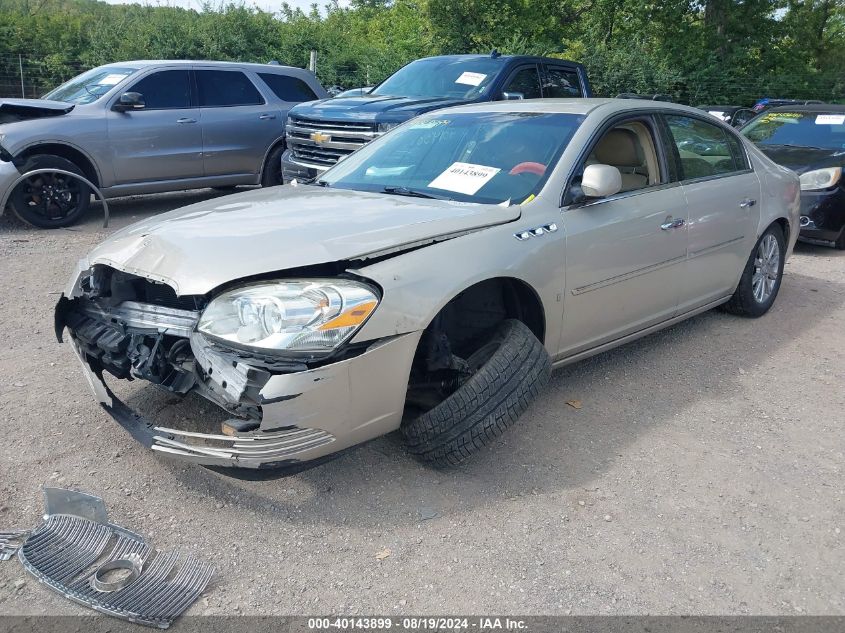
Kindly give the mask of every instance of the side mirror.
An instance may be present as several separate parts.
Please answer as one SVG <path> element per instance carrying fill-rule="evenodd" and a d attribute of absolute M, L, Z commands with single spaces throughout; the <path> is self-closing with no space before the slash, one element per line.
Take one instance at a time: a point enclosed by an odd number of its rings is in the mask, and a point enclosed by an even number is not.
<path fill-rule="evenodd" d="M 522 100 L 525 98 L 524 93 L 520 92 L 503 92 L 502 95 L 503 100 Z"/>
<path fill-rule="evenodd" d="M 614 166 L 602 164 L 592 164 L 585 167 L 580 187 L 584 195 L 589 198 L 602 198 L 614 195 L 622 190 L 622 180 L 620 171 Z"/>
<path fill-rule="evenodd" d="M 139 110 L 145 108 L 145 103 L 143 95 L 141 93 L 133 92 L 128 92 L 121 95 L 118 101 L 114 105 L 112 109 L 119 112 L 124 112 L 130 110 Z"/>

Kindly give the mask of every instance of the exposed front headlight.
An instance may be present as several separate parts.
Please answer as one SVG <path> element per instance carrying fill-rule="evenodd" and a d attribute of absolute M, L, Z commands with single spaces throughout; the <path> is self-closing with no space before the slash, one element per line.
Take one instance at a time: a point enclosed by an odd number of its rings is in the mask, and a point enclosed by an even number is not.
<path fill-rule="evenodd" d="M 203 333 L 238 345 L 268 350 L 303 352 L 328 352 L 348 340 L 366 320 L 378 304 L 379 298 L 369 286 L 351 280 L 335 279 L 316 279 L 256 283 L 223 293 L 212 300 L 199 319 L 198 330 Z"/>
<path fill-rule="evenodd" d="M 377 131 L 379 134 L 383 134 L 387 132 L 400 125 L 400 122 L 384 122 L 382 123 L 378 123 L 377 127 Z"/>
<path fill-rule="evenodd" d="M 841 176 L 842 167 L 832 167 L 805 172 L 799 176 L 800 182 L 801 190 L 820 190 L 830 188 L 838 182 Z"/>

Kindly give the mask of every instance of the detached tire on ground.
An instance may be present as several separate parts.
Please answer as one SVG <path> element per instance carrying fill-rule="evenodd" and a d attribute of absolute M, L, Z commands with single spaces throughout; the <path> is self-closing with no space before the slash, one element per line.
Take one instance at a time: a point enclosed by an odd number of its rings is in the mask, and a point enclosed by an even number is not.
<path fill-rule="evenodd" d="M 76 223 L 85 213 L 90 206 L 91 190 L 83 181 L 63 174 L 42 173 L 31 177 L 18 184 L 11 194 L 9 200 L 10 205 L 15 214 L 23 221 L 39 228 L 62 228 Z M 84 176 L 82 170 L 72 162 L 62 157 L 49 155 L 34 155 L 27 159 L 20 170 L 22 174 L 41 169 L 59 169 Z"/>
<path fill-rule="evenodd" d="M 772 224 L 759 238 L 750 255 L 738 285 L 730 300 L 723 305 L 725 311 L 736 315 L 753 318 L 760 317 L 770 309 L 778 294 L 782 279 L 784 267 L 786 248 L 785 236 L 779 224 Z"/>
<path fill-rule="evenodd" d="M 490 341 L 497 344 L 489 358 L 463 385 L 432 409 L 411 420 L 406 420 L 401 427 L 401 432 L 408 451 L 423 461 L 439 467 L 458 464 L 483 447 L 489 444 L 517 420 L 548 382 L 551 371 L 550 359 L 544 347 L 527 326 L 518 320 L 507 319 L 498 326 Z"/>

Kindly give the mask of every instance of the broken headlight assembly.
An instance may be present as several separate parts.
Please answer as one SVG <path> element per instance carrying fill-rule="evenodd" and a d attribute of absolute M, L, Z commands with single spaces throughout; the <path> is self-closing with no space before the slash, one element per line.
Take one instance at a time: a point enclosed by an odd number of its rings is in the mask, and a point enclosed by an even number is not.
<path fill-rule="evenodd" d="M 197 329 L 201 333 L 225 342 L 256 349 L 281 352 L 328 353 L 349 339 L 363 324 L 378 305 L 380 299 L 372 287 L 359 282 L 343 279 L 317 279 L 265 282 L 252 284 L 224 292 L 213 299 L 201 315 Z"/>

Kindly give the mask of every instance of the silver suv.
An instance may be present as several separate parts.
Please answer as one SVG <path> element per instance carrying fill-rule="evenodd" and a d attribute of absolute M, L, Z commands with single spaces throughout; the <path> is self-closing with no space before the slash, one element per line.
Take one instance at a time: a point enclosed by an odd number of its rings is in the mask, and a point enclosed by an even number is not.
<path fill-rule="evenodd" d="M 7 99 L 0 101 L 0 214 L 7 205 L 24 221 L 44 229 L 71 225 L 89 208 L 91 190 L 84 182 L 59 172 L 38 173 L 20 182 L 21 174 L 51 168 L 79 174 L 98 187 L 106 197 L 153 193 L 194 188 L 281 184 L 281 155 L 284 149 L 284 128 L 288 109 L 298 103 L 328 96 L 313 74 L 306 70 L 274 64 L 174 61 L 130 61 L 101 66 L 75 77 L 39 99 Z"/>

